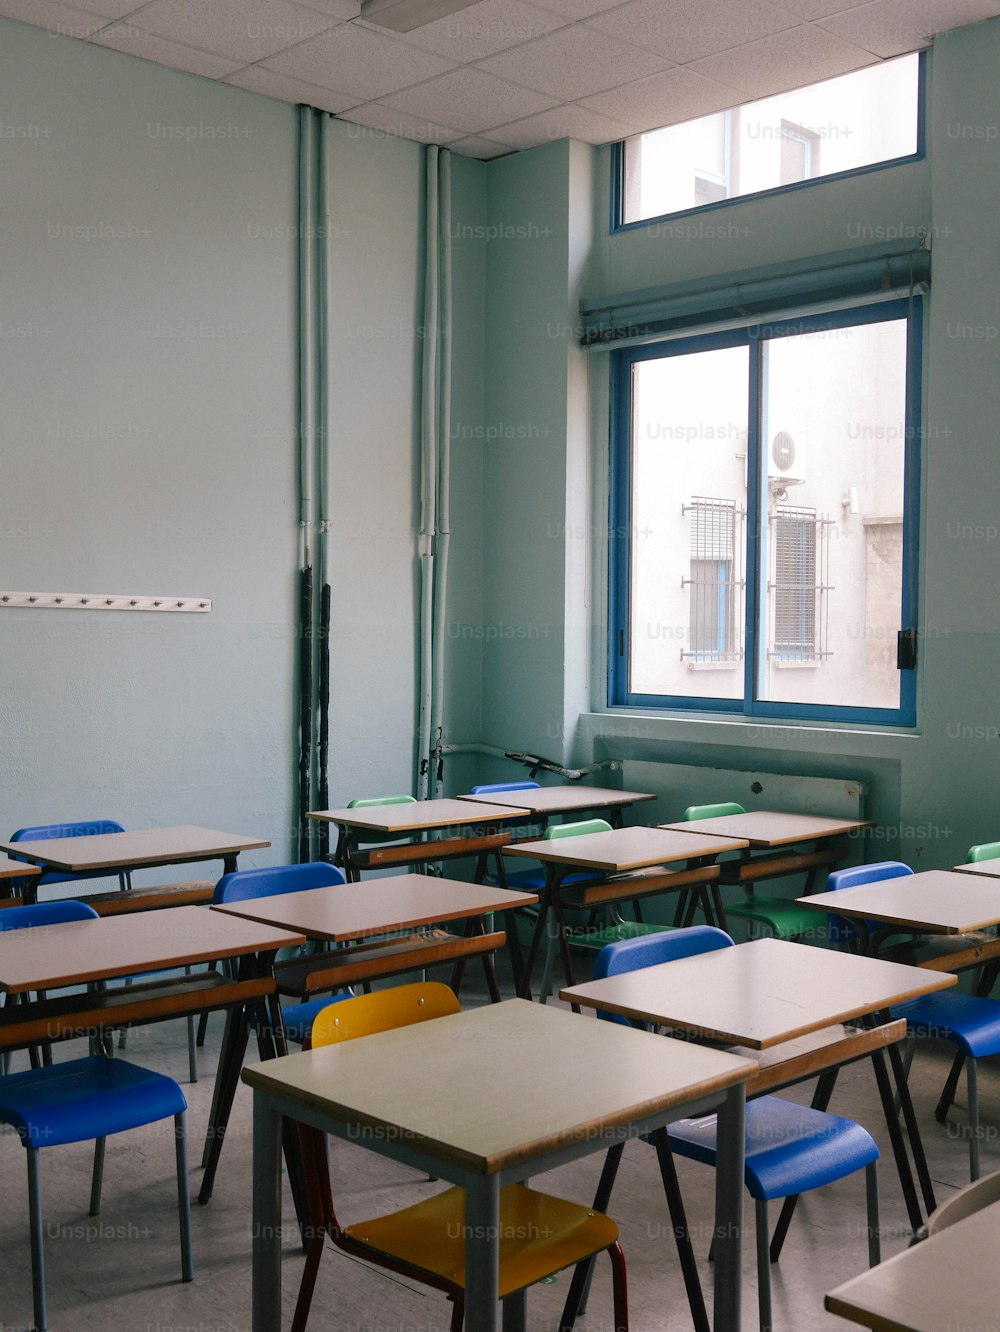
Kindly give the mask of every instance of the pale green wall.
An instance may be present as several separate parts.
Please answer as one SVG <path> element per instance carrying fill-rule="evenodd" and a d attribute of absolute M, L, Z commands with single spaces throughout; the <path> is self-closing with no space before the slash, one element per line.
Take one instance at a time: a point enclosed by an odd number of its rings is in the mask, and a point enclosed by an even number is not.
<path fill-rule="evenodd" d="M 565 579 L 567 566 L 589 562 L 590 706 L 573 710 L 568 670 L 530 641 L 488 645 L 484 677 L 484 731 L 495 744 L 510 736 L 555 758 L 563 736 L 572 761 L 626 757 L 859 778 L 871 788 L 871 811 L 886 831 L 875 849 L 926 864 L 949 865 L 973 842 L 1000 836 L 994 796 L 1000 771 L 1000 743 L 992 666 L 997 636 L 996 586 L 1000 577 L 995 439 L 998 416 L 997 317 L 990 278 L 998 257 L 1000 21 L 949 34 L 934 44 L 926 162 L 827 183 L 775 200 L 748 201 L 678 225 L 608 236 L 608 150 L 593 150 L 594 188 L 588 220 L 573 193 L 564 144 L 490 163 L 490 220 L 551 221 L 557 233 L 516 258 L 512 246 L 493 264 L 488 296 L 497 354 L 489 357 L 488 401 L 558 430 L 583 393 L 571 361 L 565 366 L 545 335 L 567 317 L 568 249 L 576 218 L 597 237 L 584 282 L 591 297 L 859 246 L 929 226 L 933 240 L 933 286 L 927 342 L 922 548 L 922 629 L 918 733 L 774 725 L 605 711 L 607 364 L 599 354 L 591 359 L 589 390 L 593 495 L 590 509 L 566 477 L 581 455 L 579 431 L 557 435 L 548 448 L 496 451 L 496 474 L 507 488 L 492 524 L 508 547 L 487 576 L 488 606 L 505 608 L 509 617 L 557 623 L 560 605 L 571 622 L 578 607 Z M 523 685 L 523 706 L 512 715 L 515 681 Z M 566 540 L 553 543 L 548 533 L 565 522 Z M 981 529 L 978 537 L 955 536 L 959 526 Z"/>
<path fill-rule="evenodd" d="M 293 848 L 296 537 L 296 111 L 280 103 L 0 19 L 0 123 L 24 133 L 0 136 L 0 343 L 4 409 L 0 423 L 0 582 L 14 590 L 201 594 L 215 600 L 211 616 L 153 616 L 10 610 L 0 612 L 0 707 L 4 763 L 2 833 L 28 823 L 108 814 L 133 827 L 186 821 L 266 835 L 275 845 L 249 861 L 287 860 Z M 331 576 L 334 587 L 331 800 L 412 787 L 415 704 L 416 402 L 421 348 L 423 148 L 331 121 Z M 456 539 L 464 565 L 455 585 L 478 619 L 478 526 L 473 540 Z M 479 495 L 479 477 L 464 459 L 457 485 L 463 503 Z M 471 401 L 482 392 L 481 316 Z M 478 680 L 464 706 L 478 730 Z M 461 188 L 482 193 L 481 168 Z M 463 287 L 460 317 L 470 322 L 469 299 Z"/>

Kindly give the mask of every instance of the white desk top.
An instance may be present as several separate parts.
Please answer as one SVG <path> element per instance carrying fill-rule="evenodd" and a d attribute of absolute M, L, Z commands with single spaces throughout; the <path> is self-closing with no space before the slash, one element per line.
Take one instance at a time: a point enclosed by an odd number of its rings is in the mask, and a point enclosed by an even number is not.
<path fill-rule="evenodd" d="M 750 811 L 745 813 L 664 825 L 679 830 L 745 839 L 752 848 L 771 848 L 858 832 L 873 825 L 870 821 L 834 818 L 774 811 Z"/>
<path fill-rule="evenodd" d="M 744 1081 L 756 1071 L 756 1064 L 744 1058 L 595 1021 L 552 1007 L 514 1000 L 244 1068 L 242 1080 L 289 1103 L 309 1106 L 349 1127 L 358 1126 L 357 1140 L 364 1143 L 364 1128 L 376 1139 L 387 1134 L 417 1142 L 426 1153 L 482 1176 L 550 1155 L 564 1145 L 607 1135 L 610 1146 L 615 1129 Z"/>
<path fill-rule="evenodd" d="M 798 899 L 798 904 L 817 910 L 860 919 L 870 919 L 919 931 L 947 934 L 965 934 L 1000 923 L 1000 881 L 942 870 L 932 870 L 841 890 L 811 895 Z"/>
<path fill-rule="evenodd" d="M 559 997 L 570 1002 L 660 1024 L 730 1044 L 762 1049 L 957 983 L 956 976 L 787 941 L 766 938 L 563 989 Z"/>
<path fill-rule="evenodd" d="M 1000 1242 L 1000 1203 L 994 1203 L 831 1291 L 824 1300 L 827 1311 L 877 1332 L 987 1332 L 998 1327 L 1000 1312 L 1000 1264 L 996 1263 Z"/>
<path fill-rule="evenodd" d="M 493 820 L 523 817 L 524 808 L 513 805 L 471 801 L 463 798 L 430 800 L 356 808 L 346 808 L 309 812 L 306 817 L 320 821 L 331 822 L 340 826 L 367 829 L 383 833 L 397 833 L 402 834 L 451 827 L 464 827 Z"/>
<path fill-rule="evenodd" d="M 552 786 L 503 792 L 460 796 L 462 800 L 517 806 L 522 810 L 537 814 L 550 814 L 585 810 L 628 806 L 638 802 L 656 800 L 655 794 L 573 784 Z"/>
<path fill-rule="evenodd" d="M 231 834 L 189 825 L 75 837 L 0 843 L 0 851 L 26 858 L 40 865 L 66 872 L 84 872 L 102 869 L 124 869 L 220 858 L 247 850 L 270 847 L 268 840 Z"/>
<path fill-rule="evenodd" d="M 738 850 L 746 845 L 744 841 L 722 836 L 713 838 L 680 830 L 636 826 L 604 832 L 529 841 L 503 847 L 504 856 L 526 857 L 547 862 L 594 868 L 610 873 L 623 872 L 681 860 L 712 856 L 725 851 Z"/>

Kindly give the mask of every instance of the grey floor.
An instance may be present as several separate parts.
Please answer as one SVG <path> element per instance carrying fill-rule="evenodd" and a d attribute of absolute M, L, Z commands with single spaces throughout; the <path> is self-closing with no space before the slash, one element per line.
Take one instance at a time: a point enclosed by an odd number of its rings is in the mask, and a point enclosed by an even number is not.
<path fill-rule="evenodd" d="M 103 1215 L 87 1216 L 91 1149 L 86 1145 L 55 1148 L 41 1154 L 50 1329 L 56 1332 L 93 1328 L 142 1332 L 242 1332 L 250 1327 L 250 1212 L 251 1188 L 250 1094 L 241 1086 L 212 1202 L 193 1208 L 196 1281 L 180 1283 L 170 1124 L 132 1131 L 109 1141 Z M 808 1195 L 801 1203 L 780 1262 L 772 1271 L 775 1328 L 795 1332 L 850 1326 L 823 1312 L 823 1294 L 867 1265 L 863 1174 Z M 670 1332 L 691 1327 L 652 1149 L 637 1141 L 628 1146 L 609 1212 L 619 1221 L 628 1267 L 632 1332 Z M 444 1297 L 356 1262 L 329 1246 L 321 1270 L 309 1327 L 337 1332 L 446 1332 L 450 1307 Z M 14 1135 L 0 1133 L 0 1163 L 5 1195 L 0 1224 L 0 1332 L 32 1327 L 24 1152 Z M 411 1202 L 440 1187 L 351 1144 L 337 1144 L 332 1157 L 335 1198 L 342 1221 L 359 1220 Z M 201 1058 L 201 1081 L 188 1085 L 183 1021 L 131 1032 L 127 1057 L 178 1078 L 189 1100 L 192 1191 L 198 1192 L 200 1149 L 208 1114 L 223 1019 L 215 1014 Z M 968 1179 L 963 1095 L 949 1125 L 936 1125 L 931 1112 L 949 1063 L 948 1049 L 923 1046 L 917 1055 L 911 1080 L 939 1201 Z M 883 1256 L 905 1249 L 909 1232 L 869 1063 L 844 1069 L 830 1109 L 858 1119 L 874 1133 L 884 1150 L 881 1171 Z M 712 1215 L 713 1172 L 689 1162 L 677 1163 L 708 1297 L 712 1283 L 706 1258 Z M 590 1202 L 602 1162 L 597 1155 L 537 1178 L 536 1185 L 583 1202 Z M 987 1061 L 980 1076 L 985 1125 L 982 1172 L 1000 1168 L 1000 1080 Z M 535 1332 L 555 1330 L 570 1275 L 565 1273 L 529 1293 L 529 1327 Z M 611 1326 L 610 1275 L 602 1259 L 580 1332 L 601 1332 Z M 283 1270 L 285 1326 L 289 1326 L 303 1258 L 294 1241 L 294 1217 L 286 1203 L 287 1242 Z M 751 1206 L 745 1248 L 743 1329 L 757 1327 Z M 485 1001 L 472 976 L 462 999 L 468 1005 Z"/>

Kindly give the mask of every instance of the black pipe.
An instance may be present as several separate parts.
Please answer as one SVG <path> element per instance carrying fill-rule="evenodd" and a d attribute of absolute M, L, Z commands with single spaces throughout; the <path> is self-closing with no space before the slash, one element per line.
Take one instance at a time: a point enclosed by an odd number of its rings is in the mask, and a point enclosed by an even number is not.
<path fill-rule="evenodd" d="M 309 831 L 305 816 L 309 809 L 310 802 L 312 749 L 312 609 L 313 571 L 308 564 L 300 570 L 299 627 L 299 788 L 298 811 L 299 841 L 298 860 L 302 863 L 309 861 Z"/>
<path fill-rule="evenodd" d="M 318 808 L 326 810 L 329 804 L 328 787 L 330 669 L 330 636 L 331 590 L 329 583 L 324 583 L 321 590 L 318 661 L 318 700 L 319 722 L 318 749 Z M 320 859 L 328 859 L 330 855 L 330 823 L 320 821 L 318 854 Z"/>

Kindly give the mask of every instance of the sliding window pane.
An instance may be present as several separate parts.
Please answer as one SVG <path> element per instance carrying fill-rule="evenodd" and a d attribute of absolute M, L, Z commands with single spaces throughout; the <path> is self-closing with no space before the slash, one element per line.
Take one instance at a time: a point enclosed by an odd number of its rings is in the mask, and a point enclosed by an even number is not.
<path fill-rule="evenodd" d="M 630 693 L 735 699 L 743 694 L 746 521 L 746 472 L 749 353 L 745 346 L 666 356 L 634 363 L 632 374 L 630 625 Z"/>
<path fill-rule="evenodd" d="M 906 320 L 892 321 L 772 338 L 763 345 L 764 384 L 760 474 L 767 477 L 767 518 L 761 564 L 761 604 L 765 619 L 758 658 L 759 696 L 762 700 L 867 708 L 896 708 L 900 701 L 900 677 L 896 667 L 896 637 L 901 625 L 906 397 Z"/>

